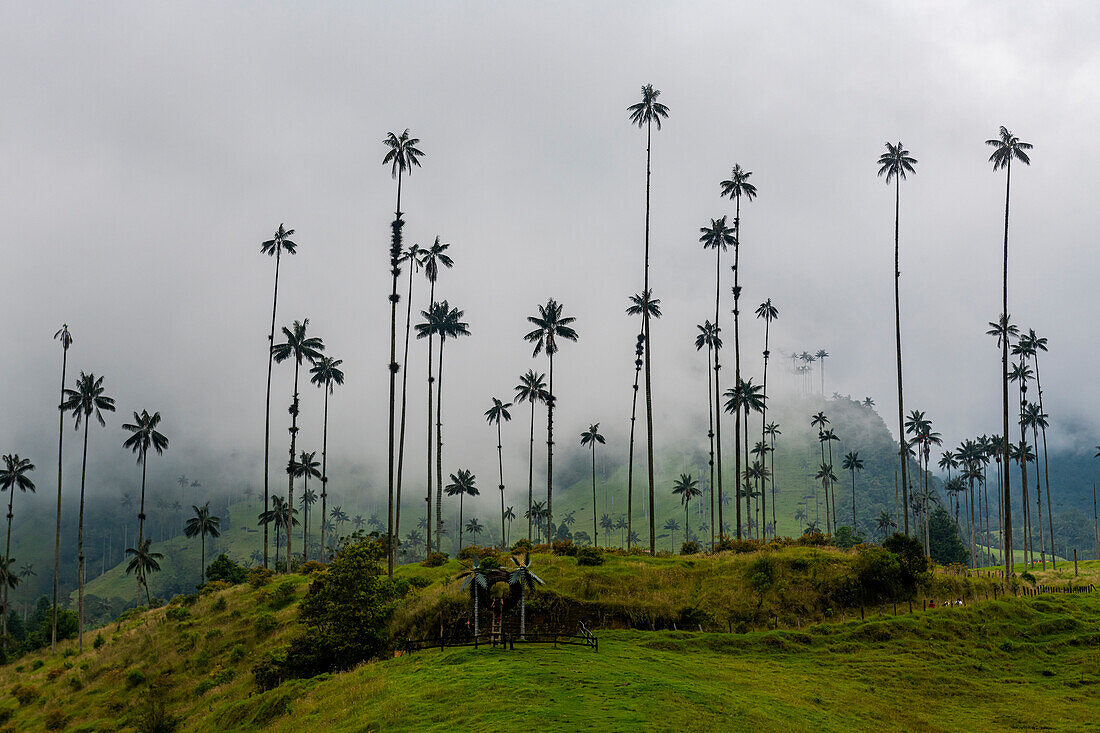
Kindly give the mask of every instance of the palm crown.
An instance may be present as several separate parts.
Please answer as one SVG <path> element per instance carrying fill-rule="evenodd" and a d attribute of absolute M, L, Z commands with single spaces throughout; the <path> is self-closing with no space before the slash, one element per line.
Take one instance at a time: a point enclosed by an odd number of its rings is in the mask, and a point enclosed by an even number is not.
<path fill-rule="evenodd" d="M 545 305 L 538 306 L 539 316 L 530 316 L 526 319 L 537 328 L 524 335 L 524 339 L 535 344 L 532 356 L 538 356 L 544 349 L 549 356 L 555 354 L 558 350 L 558 339 L 574 341 L 578 340 L 578 333 L 569 325 L 575 322 L 576 318 L 563 316 L 563 306 L 551 297 Z"/>
<path fill-rule="evenodd" d="M 312 363 L 321 357 L 325 347 L 321 339 L 316 337 L 308 337 L 306 334 L 309 323 L 308 318 L 301 321 L 294 320 L 292 328 L 282 327 L 282 332 L 287 341 L 272 346 L 272 353 L 276 362 L 280 363 L 292 357 L 299 366 L 305 359 Z"/>
<path fill-rule="evenodd" d="M 131 436 L 124 441 L 124 447 L 129 448 L 138 455 L 138 463 L 141 464 L 151 446 L 159 456 L 169 445 L 168 439 L 156 429 L 162 419 L 159 411 L 151 415 L 144 409 L 141 414 L 134 412 L 134 424 L 123 424 L 123 429 L 131 433 Z"/>
<path fill-rule="evenodd" d="M 470 471 L 465 469 L 461 469 L 456 473 L 450 474 L 451 483 L 444 488 L 448 496 L 452 496 L 464 494 L 474 496 L 480 495 L 476 485 L 476 476 Z"/>
<path fill-rule="evenodd" d="M 343 363 L 341 359 L 336 359 L 330 356 L 321 356 L 315 360 L 310 370 L 311 376 L 310 381 L 323 389 L 327 387 L 331 395 L 335 385 L 344 385 L 344 373 L 339 367 Z"/>
<path fill-rule="evenodd" d="M 511 416 L 507 409 L 513 406 L 512 402 L 504 403 L 499 399 L 494 397 L 492 400 L 492 405 L 484 414 L 488 423 L 500 425 L 501 420 L 510 421 Z"/>
<path fill-rule="evenodd" d="M 211 515 L 210 507 L 210 503 L 207 502 L 201 507 L 194 505 L 192 507 L 194 513 L 193 517 L 187 520 L 185 527 L 185 536 L 190 538 L 202 535 L 208 535 L 215 538 L 220 536 L 220 518 Z"/>
<path fill-rule="evenodd" d="M 711 219 L 710 225 L 701 227 L 699 240 L 703 245 L 705 249 L 717 249 L 724 250 L 736 243 L 734 230 L 726 224 L 727 219 L 725 215 L 718 219 Z"/>
<path fill-rule="evenodd" d="M 532 370 L 528 370 L 528 372 L 520 377 L 520 383 L 514 388 L 516 393 L 515 398 L 517 402 L 530 402 L 545 401 L 547 396 L 546 388 L 545 375 L 539 374 Z"/>
<path fill-rule="evenodd" d="M 902 180 L 906 179 L 908 173 L 915 173 L 914 165 L 919 161 L 909 155 L 909 151 L 905 150 L 900 140 L 896 145 L 885 142 L 886 152 L 882 154 L 878 160 L 879 169 L 878 173 L 879 177 L 885 176 L 888 185 L 895 177 Z"/>
<path fill-rule="evenodd" d="M 656 101 L 662 92 L 653 88 L 652 84 L 646 84 L 641 88 L 642 100 L 628 108 L 631 122 L 641 128 L 653 122 L 660 131 L 662 123 L 662 118 L 668 118 L 668 108 L 663 104 Z"/>
<path fill-rule="evenodd" d="M 697 486 L 698 482 L 690 474 L 681 474 L 679 478 L 675 480 L 672 493 L 680 496 L 682 504 L 686 504 L 692 499 L 701 495 L 701 491 Z"/>
<path fill-rule="evenodd" d="M 695 344 L 698 351 L 705 347 L 721 349 L 722 345 L 722 341 L 719 335 L 720 329 L 713 324 L 708 319 L 701 325 L 696 324 L 699 332 L 696 337 Z"/>
<path fill-rule="evenodd" d="M 400 135 L 390 132 L 383 141 L 383 144 L 389 148 L 383 159 L 383 165 L 390 164 L 392 177 L 396 178 L 399 172 L 411 172 L 412 166 L 421 167 L 418 159 L 425 154 L 415 146 L 420 143 L 420 139 L 410 137 L 409 130 L 405 129 Z"/>
<path fill-rule="evenodd" d="M 297 246 L 295 242 L 289 239 L 296 231 L 292 229 L 288 230 L 284 228 L 284 224 L 280 224 L 272 239 L 262 242 L 261 247 L 261 253 L 271 256 L 275 256 L 284 251 L 291 255 L 295 254 Z"/>
<path fill-rule="evenodd" d="M 772 303 L 771 299 L 769 297 L 765 302 L 760 304 L 755 312 L 756 316 L 763 319 L 768 322 L 775 320 L 778 316 L 778 310 Z"/>
<path fill-rule="evenodd" d="M 89 419 L 94 415 L 101 426 L 106 424 L 101 411 L 115 411 L 114 399 L 104 395 L 103 377 L 97 377 L 93 374 L 82 372 L 76 383 L 76 389 L 64 389 L 64 400 L 61 406 L 62 410 L 72 412 L 75 417 L 76 428 L 79 428 L 82 419 Z"/>
<path fill-rule="evenodd" d="M 584 446 L 595 445 L 596 443 L 605 444 L 605 438 L 599 432 L 599 423 L 596 423 L 589 426 L 589 428 L 581 433 L 580 443 L 582 447 Z"/>
<path fill-rule="evenodd" d="M 302 451 L 299 458 L 294 465 L 294 477 L 299 478 L 305 477 L 312 478 L 320 478 L 321 474 L 319 470 L 320 464 L 315 458 L 316 452 L 310 452 Z"/>
<path fill-rule="evenodd" d="M 658 298 L 654 298 L 651 290 L 646 290 L 642 293 L 631 295 L 629 298 L 630 304 L 625 311 L 627 315 L 635 316 L 641 315 L 647 310 L 650 317 L 659 319 L 662 315 L 661 306 L 661 300 Z"/>
<path fill-rule="evenodd" d="M 437 280 L 440 266 L 451 268 L 454 263 L 452 258 L 446 254 L 446 250 L 452 245 L 441 242 L 440 237 L 436 236 L 432 245 L 425 250 L 421 250 L 421 262 L 428 280 L 433 283 Z"/>
<path fill-rule="evenodd" d="M 0 471 L 0 491 L 13 491 L 17 489 L 24 492 L 35 490 L 35 485 L 27 474 L 36 469 L 29 459 L 22 458 L 16 454 L 8 454 L 3 457 L 3 467 Z"/>
<path fill-rule="evenodd" d="M 750 201 L 756 198 L 758 192 L 755 186 L 747 181 L 752 176 L 752 172 L 742 169 L 739 164 L 735 164 L 731 170 L 730 179 L 720 182 L 721 196 L 733 199 L 743 197 Z"/>
<path fill-rule="evenodd" d="M 987 145 L 995 148 L 988 159 L 993 165 L 994 170 L 1008 167 L 1013 159 L 1018 160 L 1027 165 L 1031 163 L 1026 151 L 1032 149 L 1034 145 L 1022 141 L 1002 125 L 999 129 L 999 137 L 985 141 Z"/>

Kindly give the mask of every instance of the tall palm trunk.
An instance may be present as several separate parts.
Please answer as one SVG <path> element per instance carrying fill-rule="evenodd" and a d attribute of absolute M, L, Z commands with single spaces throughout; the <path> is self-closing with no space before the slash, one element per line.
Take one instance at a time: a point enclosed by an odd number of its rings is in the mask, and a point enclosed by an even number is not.
<path fill-rule="evenodd" d="M 744 429 L 743 433 L 745 466 L 744 473 L 746 474 L 744 478 L 740 480 L 744 487 L 745 501 L 745 517 L 746 533 L 751 539 L 752 507 L 751 509 L 752 492 L 748 477 L 749 441 L 749 434 L 748 425 L 750 411 L 747 403 L 744 412 Z"/>
<path fill-rule="evenodd" d="M 521 601 L 520 608 L 521 612 L 520 627 L 520 640 L 525 640 L 525 619 L 526 621 L 525 592 L 526 582 L 521 582 Z"/>
<path fill-rule="evenodd" d="M 777 525 L 775 509 L 776 505 L 775 492 L 776 492 L 775 481 L 776 476 L 774 467 L 775 445 L 774 434 L 770 445 L 770 456 L 771 486 L 772 498 L 772 529 L 773 537 L 777 536 Z"/>
<path fill-rule="evenodd" d="M 528 530 L 527 537 L 529 541 L 533 537 L 532 529 L 533 517 L 532 513 L 533 497 L 533 459 L 535 399 L 532 397 L 531 402 L 529 455 L 529 486 L 527 516 L 528 520 Z"/>
<path fill-rule="evenodd" d="M 650 541 L 650 552 L 655 555 L 655 494 L 652 408 L 650 314 L 647 302 L 643 308 L 643 331 L 645 338 L 644 368 L 645 372 L 646 411 L 649 507 Z M 650 199 L 651 157 L 651 122 L 647 122 L 646 200 L 645 241 L 645 255 L 643 297 L 648 300 L 650 296 L 649 267 Z"/>
<path fill-rule="evenodd" d="M 143 448 L 140 453 L 142 468 L 142 482 L 139 511 L 139 530 L 138 547 L 140 548 L 144 537 L 143 530 L 144 521 L 146 516 L 144 511 L 144 507 L 146 483 L 146 468 L 147 450 Z"/>
<path fill-rule="evenodd" d="M 279 272 L 281 257 L 281 245 L 276 248 L 276 263 L 271 324 L 268 353 L 269 358 L 265 410 L 265 437 L 264 460 L 264 512 L 269 511 L 269 471 L 270 449 L 271 397 L 271 392 L 273 361 L 273 351 L 276 317 Z M 267 568 L 269 563 L 269 545 L 268 526 L 264 523 L 264 567 Z"/>
<path fill-rule="evenodd" d="M 5 575 L 8 576 L 13 572 L 10 549 L 11 543 L 11 528 L 13 516 L 13 501 L 16 488 L 14 482 L 10 488 L 9 501 L 9 505 L 7 515 L 7 530 L 6 547 L 4 556 L 5 568 Z M 7 636 L 9 609 L 8 601 L 9 593 L 9 587 L 8 578 L 5 576 L 3 584 L 3 613 L 2 636 L 6 638 Z"/>
<path fill-rule="evenodd" d="M 1028 499 L 1028 488 L 1026 450 L 1026 428 L 1023 420 L 1024 408 L 1026 404 L 1026 380 L 1020 379 L 1020 429 L 1021 439 L 1020 446 L 1021 458 L 1019 462 L 1021 469 L 1021 479 L 1022 515 L 1024 535 L 1024 547 L 1029 571 L 1031 562 L 1034 558 L 1033 547 L 1033 535 L 1030 514 L 1030 507 Z M 1021 366 L 1025 362 L 1021 358 Z"/>
<path fill-rule="evenodd" d="M 597 500 L 596 493 L 595 466 L 595 442 L 594 439 L 591 451 L 592 479 L 593 513 L 593 528 L 594 546 L 598 548 Z"/>
<path fill-rule="evenodd" d="M 83 535 L 84 499 L 85 493 L 88 435 L 88 421 L 92 418 L 90 414 L 86 416 L 83 440 L 83 451 L 78 520 L 78 645 L 78 651 L 82 653 L 83 649 L 84 600 L 84 571 L 85 559 L 83 551 Z"/>
<path fill-rule="evenodd" d="M 1052 568 L 1057 569 L 1056 554 L 1054 550 L 1055 546 L 1055 538 L 1053 526 L 1053 516 L 1051 506 L 1047 443 L 1046 426 L 1042 425 L 1043 458 L 1044 478 L 1046 493 L 1048 516 L 1052 551 L 1051 556 Z M 1038 394 L 1040 413 L 1045 415 L 1043 407 L 1043 392 L 1041 385 L 1037 352 L 1034 359 L 1036 374 L 1036 385 Z"/>
<path fill-rule="evenodd" d="M 908 478 L 907 461 L 908 457 L 904 425 L 904 412 L 902 356 L 900 321 L 900 263 L 899 240 L 900 192 L 900 177 L 895 177 L 896 190 L 895 197 L 895 319 L 898 398 L 899 440 L 900 445 L 902 502 L 905 509 L 904 524 L 904 534 L 909 537 L 909 517 Z"/>
<path fill-rule="evenodd" d="M 930 547 L 930 523 L 931 509 L 928 478 L 929 474 L 929 455 L 926 444 L 924 455 L 925 467 L 924 472 L 923 499 L 925 510 L 925 523 L 924 532 L 925 550 L 926 556 L 931 556 Z"/>
<path fill-rule="evenodd" d="M 856 531 L 856 494 L 855 471 L 854 467 L 851 471 L 852 481 L 852 523 L 853 535 Z"/>
<path fill-rule="evenodd" d="M 970 541 L 971 559 L 971 567 L 977 567 L 976 533 L 975 528 L 976 525 L 974 507 L 974 492 L 973 477 L 968 480 L 969 485 L 968 500 L 969 498 L 968 517 L 968 521 Z"/>
<path fill-rule="evenodd" d="M 396 360 L 396 329 L 397 319 L 399 264 L 401 249 L 401 229 L 403 225 L 400 211 L 398 194 L 398 207 L 392 226 L 392 235 L 390 256 L 392 287 L 389 297 L 391 308 L 390 352 L 389 373 L 388 428 L 388 448 L 387 567 L 387 575 L 392 578 L 396 540 L 394 531 L 395 467 L 395 423 L 396 401 L 396 377 L 400 366 Z M 290 545 L 291 532 L 289 527 L 287 534 L 288 546 L 287 566 L 289 570 L 291 560 Z"/>
<path fill-rule="evenodd" d="M 734 279 L 733 293 L 734 297 L 734 310 L 735 382 L 735 389 L 740 389 L 741 384 L 739 330 L 739 299 L 740 295 L 739 276 L 739 242 L 740 238 L 739 225 L 739 214 L 740 194 L 735 197 L 736 204 L 734 226 L 735 231 L 734 252 L 734 263 L 733 267 Z M 737 527 L 736 536 L 739 540 L 742 536 L 740 503 L 741 481 L 741 420 L 740 411 L 735 411 L 735 482 L 737 493 Z M 747 432 L 747 418 L 745 427 Z"/>
<path fill-rule="evenodd" d="M 291 439 L 289 453 L 289 462 L 287 467 L 288 477 L 288 498 L 287 509 L 289 518 L 286 530 L 286 542 L 287 546 L 286 563 L 286 572 L 290 573 L 292 560 L 292 526 L 293 522 L 294 474 L 293 469 L 296 453 L 297 419 L 299 411 L 299 397 L 298 386 L 300 359 L 295 357 L 294 389 L 292 403 L 292 424 L 290 430 Z"/>
<path fill-rule="evenodd" d="M 499 482 L 501 505 L 502 548 L 506 548 L 505 513 L 505 503 L 504 496 L 505 488 L 503 480 L 502 444 L 500 420 L 498 416 L 497 422 L 498 442 L 498 458 Z"/>
<path fill-rule="evenodd" d="M 308 553 L 309 515 L 309 504 L 304 500 L 308 493 L 308 480 L 309 476 L 307 472 L 304 478 L 303 487 L 303 547 L 302 552 L 303 558 L 303 562 L 309 561 Z"/>
<path fill-rule="evenodd" d="M 460 509 L 458 525 L 458 551 L 460 552 L 462 548 L 463 528 L 463 504 L 465 492 L 459 493 L 460 499 Z"/>
<path fill-rule="evenodd" d="M 55 535 L 55 550 L 53 584 L 53 594 L 51 632 L 51 653 L 56 651 L 57 632 L 58 595 L 60 564 L 61 505 L 62 501 L 62 469 L 64 422 L 64 411 L 60 406 L 64 401 L 64 387 L 66 375 L 68 344 L 63 346 L 63 364 L 61 386 L 61 402 L 59 402 L 58 484 Z"/>
<path fill-rule="evenodd" d="M 433 332 L 429 329 L 428 336 L 428 379 L 427 402 L 427 464 L 426 481 L 427 485 L 426 514 L 427 521 L 426 538 L 427 553 L 432 551 L 431 536 L 432 519 L 431 518 L 433 486 L 433 470 L 432 459 L 434 442 L 432 425 L 433 421 L 433 385 L 434 381 L 433 370 Z M 436 506 L 436 552 L 441 552 L 442 515 L 438 512 L 441 508 L 441 496 L 438 496 Z M 429 306 L 429 313 L 434 305 L 434 289 L 435 285 L 434 280 L 430 283 Z"/>
<path fill-rule="evenodd" d="M 769 356 L 770 319 L 765 318 L 765 345 L 763 354 L 764 358 L 762 388 L 762 392 L 761 443 L 766 445 L 767 405 L 767 380 Z M 767 478 L 763 477 L 761 489 L 762 517 L 765 524 L 767 523 L 767 503 L 766 499 L 767 485 Z M 774 486 L 774 474 L 770 478 Z M 767 534 L 765 530 L 762 536 L 766 539 Z M 773 525 L 773 537 L 776 530 Z M 765 460 L 761 460 L 762 466 Z"/>
<path fill-rule="evenodd" d="M 403 482 L 403 473 L 407 408 L 407 392 L 409 349 L 411 329 L 411 319 L 413 284 L 413 276 L 416 264 L 410 260 L 405 339 L 402 364 L 404 367 L 402 371 L 401 398 L 401 412 L 398 441 L 398 455 L 395 500 L 394 532 L 396 537 L 400 537 L 401 494 Z"/>
<path fill-rule="evenodd" d="M 721 423 L 721 414 L 720 385 L 719 376 L 720 370 L 719 349 L 715 348 L 713 352 L 714 388 L 714 406 L 715 452 L 718 495 L 718 536 L 720 541 L 723 531 L 724 521 L 723 498 L 724 500 L 723 481 Z M 718 326 L 716 321 L 715 329 L 718 334 Z M 718 307 L 716 298 L 716 313 Z"/>
<path fill-rule="evenodd" d="M 1038 465 L 1038 456 L 1036 456 L 1036 503 L 1038 514 L 1038 521 L 1040 545 L 1040 557 L 1043 570 L 1046 570 L 1045 540 L 1045 536 L 1042 519 L 1042 507 L 1041 486 Z M 1033 424 L 1033 437 L 1036 447 L 1038 446 L 1038 431 Z M 1054 551 L 1053 541 L 1051 554 L 1053 555 Z"/>
<path fill-rule="evenodd" d="M 324 393 L 323 440 L 322 445 L 322 491 L 321 495 L 322 507 L 321 530 L 321 558 L 322 562 L 326 562 L 325 529 L 327 514 L 327 428 L 328 406 L 330 383 L 327 379 L 323 387 Z"/>
<path fill-rule="evenodd" d="M 713 549 L 715 542 L 715 500 L 715 442 L 714 419 L 714 393 L 712 389 L 712 377 L 710 365 L 713 349 L 713 345 L 708 345 L 707 369 L 708 381 L 707 389 L 708 397 L 708 436 L 710 443 L 709 461 L 710 479 L 710 517 L 709 521 L 711 532 L 711 548 Z"/>
<path fill-rule="evenodd" d="M 1003 548 L 1006 566 L 1006 576 L 1011 576 L 1014 572 L 1014 560 L 1011 507 L 1010 481 L 1007 463 L 1009 452 L 1009 426 L 1008 349 L 1008 252 L 1010 187 L 1011 173 L 1011 156 L 1007 164 L 1003 258 L 1003 315 L 1006 331 L 1002 336 L 1002 389 L 1003 449 L 1006 462 L 1003 482 L 1004 518 L 1003 522 L 1004 536 Z"/>
<path fill-rule="evenodd" d="M 630 534 L 632 526 L 633 463 L 635 439 L 637 407 L 641 367 L 639 354 L 636 360 L 635 378 L 633 388 L 631 422 L 628 457 L 628 502 L 627 521 L 628 525 L 626 547 L 630 549 Z M 642 342 L 644 351 L 644 331 L 639 335 Z"/>
<path fill-rule="evenodd" d="M 442 479 L 442 426 L 441 412 L 442 406 L 443 360 L 445 337 L 441 334 L 439 350 L 439 367 L 437 387 L 436 412 L 436 502 L 437 532 L 437 552 L 441 546 L 441 538 L 443 527 L 442 502 L 442 490 L 443 486 Z"/>
<path fill-rule="evenodd" d="M 200 559 L 200 585 L 205 584 L 205 538 L 206 534 L 203 530 L 200 537 L 201 552 Z"/>
<path fill-rule="evenodd" d="M 552 526 L 553 467 L 553 412 L 556 399 L 553 389 L 553 354 L 549 353 L 548 388 L 548 417 L 547 440 L 548 457 L 547 462 L 547 508 L 545 518 L 548 542 L 553 541 L 549 531 Z"/>

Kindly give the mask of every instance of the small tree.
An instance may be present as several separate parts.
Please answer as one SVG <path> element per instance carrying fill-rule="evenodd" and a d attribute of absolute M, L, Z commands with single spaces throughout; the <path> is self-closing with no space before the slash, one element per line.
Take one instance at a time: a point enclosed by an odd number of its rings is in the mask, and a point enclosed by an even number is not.
<path fill-rule="evenodd" d="M 475 639 L 479 634 L 479 596 L 478 589 L 487 591 L 489 587 L 487 568 L 482 567 L 476 555 L 471 558 L 471 564 L 461 573 L 456 577 L 463 580 L 462 589 L 469 588 L 473 599 L 474 607 L 474 633 Z"/>
<path fill-rule="evenodd" d="M 545 584 L 542 580 L 530 570 L 530 552 L 525 552 L 522 561 L 515 554 L 511 558 L 516 567 L 509 573 L 508 581 L 512 586 L 519 585 L 521 592 L 520 609 L 521 613 L 520 634 L 520 639 L 525 641 L 525 593 L 528 588 L 533 590 L 536 584 Z"/>

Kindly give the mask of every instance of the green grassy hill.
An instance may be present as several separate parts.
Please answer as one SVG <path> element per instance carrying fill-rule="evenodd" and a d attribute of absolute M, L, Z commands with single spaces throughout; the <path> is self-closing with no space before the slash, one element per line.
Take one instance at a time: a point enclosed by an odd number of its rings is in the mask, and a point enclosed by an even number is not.
<path fill-rule="evenodd" d="M 516 726 L 603 730 L 725 730 L 751 727 L 778 730 L 1080 730 L 1095 722 L 1095 687 L 1100 681 L 1100 594 L 982 600 L 983 579 L 938 576 L 939 592 L 972 593 L 966 606 L 893 614 L 891 608 L 869 609 L 865 622 L 850 612 L 847 619 L 758 632 L 599 630 L 600 650 L 519 645 L 513 650 L 460 648 L 429 650 L 361 665 L 352 671 L 287 682 L 267 692 L 257 691 L 249 670 L 265 651 L 286 642 L 295 629 L 296 608 L 309 579 L 294 574 L 260 588 L 243 585 L 203 595 L 190 606 L 161 607 L 88 633 L 83 655 L 71 640 L 55 658 L 40 651 L 0 668 L 0 730 L 140 731 L 150 710 L 162 710 L 187 731 L 266 730 L 505 730 Z M 658 606 L 673 609 L 688 600 L 715 614 L 751 597 L 744 572 L 759 554 L 723 555 L 683 558 L 612 557 L 603 567 L 581 568 L 570 558 L 535 555 L 533 565 L 548 583 L 537 595 L 576 601 L 588 595 L 606 607 L 621 606 L 641 615 Z M 437 608 L 441 600 L 461 597 L 454 561 L 442 568 L 403 566 L 398 577 L 422 579 L 391 621 L 394 633 L 415 630 L 419 606 Z M 778 552 L 780 561 L 804 574 L 784 574 L 790 598 L 812 605 L 817 597 L 811 579 L 843 575 L 850 555 L 832 550 L 790 548 Z M 1100 577 L 1100 562 L 1081 566 L 1087 580 Z"/>

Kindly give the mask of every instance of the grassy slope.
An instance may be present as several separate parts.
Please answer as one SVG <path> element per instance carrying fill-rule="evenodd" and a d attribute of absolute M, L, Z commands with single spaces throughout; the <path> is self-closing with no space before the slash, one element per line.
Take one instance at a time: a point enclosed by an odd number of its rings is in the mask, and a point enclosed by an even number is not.
<path fill-rule="evenodd" d="M 188 731 L 219 731 L 267 726 L 274 730 L 456 729 L 504 730 L 521 718 L 540 727 L 551 721 L 568 729 L 716 730 L 751 726 L 782 730 L 916 729 L 931 730 L 1038 728 L 1078 730 L 1093 720 L 1095 685 L 1100 683 L 1100 594 L 973 602 L 965 607 L 812 626 L 803 630 L 734 634 L 677 632 L 602 631 L 600 649 L 529 647 L 510 652 L 466 649 L 434 650 L 365 665 L 351 672 L 289 683 L 266 693 L 256 693 L 248 670 L 265 649 L 285 642 L 294 629 L 295 606 L 271 607 L 271 588 L 241 586 L 200 598 L 189 621 L 169 621 L 163 608 L 103 629 L 103 648 L 72 656 L 30 655 L 0 670 L 0 718 L 12 716 L 0 730 L 41 730 L 50 711 L 60 710 L 74 730 L 131 730 L 148 700 L 144 684 L 128 687 L 127 676 L 134 669 L 165 684 L 167 706 Z M 587 575 L 601 582 L 608 601 L 623 594 L 615 580 L 640 572 L 633 557 L 593 570 L 575 568 L 567 559 L 538 556 L 535 561 L 553 583 L 572 593 Z M 641 572 L 681 579 L 682 593 L 691 593 L 687 561 L 645 558 Z M 401 571 L 448 582 L 452 570 L 409 567 Z M 16 684 L 34 687 L 38 698 L 20 707 L 11 693 Z M 255 618 L 271 612 L 279 624 L 267 635 L 256 631 Z M 234 677 L 200 693 L 197 687 L 226 668 Z M 630 602 L 641 603 L 658 592 L 644 582 Z M 307 580 L 296 576 L 275 583 L 290 583 L 299 598 Z M 1090 578 L 1100 575 L 1100 562 L 1081 567 Z M 730 565 L 727 557 L 696 564 Z"/>

